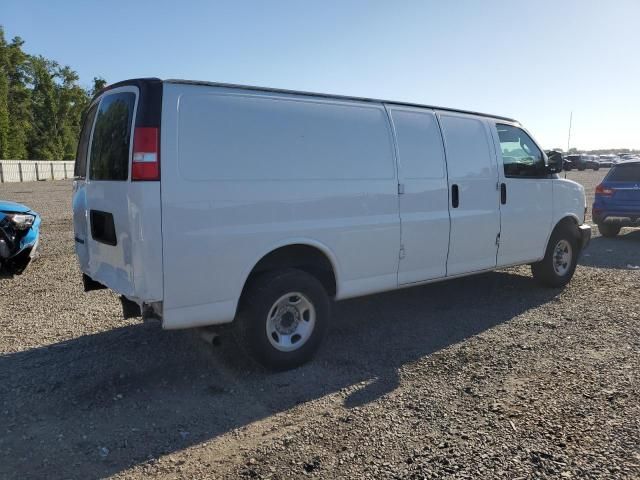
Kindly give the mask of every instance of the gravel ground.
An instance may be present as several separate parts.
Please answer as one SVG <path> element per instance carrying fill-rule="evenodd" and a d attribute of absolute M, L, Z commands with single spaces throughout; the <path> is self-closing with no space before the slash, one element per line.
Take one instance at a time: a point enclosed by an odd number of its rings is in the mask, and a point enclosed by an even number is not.
<path fill-rule="evenodd" d="M 0 197 L 29 204 L 43 215 L 41 255 L 22 276 L 0 278 L 0 478 L 298 478 L 640 478 L 640 294 L 640 269 L 640 230 L 626 229 L 614 240 L 595 235 L 570 285 L 562 291 L 536 287 L 526 266 L 339 303 L 335 306 L 331 331 L 319 356 L 310 364 L 289 373 L 267 374 L 237 355 L 233 339 L 223 333 L 220 347 L 209 347 L 194 331 L 162 331 L 157 325 L 121 320 L 118 298 L 106 290 L 84 294 L 74 254 L 70 209 L 71 183 L 67 181 L 0 185 Z M 591 192 L 606 172 L 569 172 Z"/>

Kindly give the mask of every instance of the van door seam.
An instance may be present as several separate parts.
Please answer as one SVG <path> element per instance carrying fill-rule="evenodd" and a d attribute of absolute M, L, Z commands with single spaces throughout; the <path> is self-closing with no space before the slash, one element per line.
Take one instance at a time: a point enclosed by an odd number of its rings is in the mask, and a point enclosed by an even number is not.
<path fill-rule="evenodd" d="M 448 263 L 451 245 L 452 220 L 451 217 L 451 197 L 448 170 L 448 160 L 446 144 L 444 132 L 440 120 L 440 112 L 433 111 L 438 127 L 442 144 L 445 164 L 445 173 L 447 189 L 447 208 L 449 223 L 448 239 L 446 260 L 445 261 L 445 277 L 448 277 Z"/>
<path fill-rule="evenodd" d="M 397 209 L 399 229 L 399 248 L 397 265 L 396 270 L 396 285 L 399 286 L 400 284 L 399 280 L 401 261 L 404 257 L 402 254 L 403 230 L 401 210 L 400 175 L 399 152 L 397 140 L 397 135 L 391 114 L 386 104 L 383 104 L 391 134 L 393 145 L 394 164 L 395 168 L 397 188 Z"/>

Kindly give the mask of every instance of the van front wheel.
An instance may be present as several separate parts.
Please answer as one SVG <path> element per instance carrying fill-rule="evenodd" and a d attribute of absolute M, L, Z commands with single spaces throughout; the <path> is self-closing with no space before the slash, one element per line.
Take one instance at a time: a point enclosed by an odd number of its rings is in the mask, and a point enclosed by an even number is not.
<path fill-rule="evenodd" d="M 284 370 L 294 368 L 310 360 L 318 349 L 327 330 L 329 314 L 329 299 L 324 287 L 314 276 L 296 269 L 288 269 L 279 271 L 266 273 L 255 278 L 247 288 L 235 322 L 236 326 L 235 330 L 240 341 L 254 359 L 269 369 Z"/>
<path fill-rule="evenodd" d="M 544 286 L 556 288 L 565 286 L 571 279 L 574 273 L 577 264 L 578 252 L 578 245 L 576 237 L 568 226 L 556 229 L 552 235 L 547 246 L 545 257 L 539 262 L 532 264 L 531 268 L 534 279 Z"/>

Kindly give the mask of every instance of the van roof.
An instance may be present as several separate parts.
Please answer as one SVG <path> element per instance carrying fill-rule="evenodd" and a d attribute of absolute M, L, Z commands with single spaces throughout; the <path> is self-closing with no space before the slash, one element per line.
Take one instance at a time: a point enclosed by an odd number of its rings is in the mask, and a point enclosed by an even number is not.
<path fill-rule="evenodd" d="M 407 102 L 341 95 L 273 88 L 213 82 L 178 79 L 167 79 L 163 81 L 167 83 L 210 86 L 268 92 L 287 94 L 292 94 L 319 97 L 358 101 L 382 103 L 414 107 L 419 107 L 474 115 L 512 122 L 519 123 L 517 120 L 507 117 L 466 110 L 443 107 Z M 133 84 L 138 85 L 146 81 L 162 81 L 161 79 L 155 78 L 140 78 L 136 79 L 125 80 L 108 86 L 103 90 L 114 88 L 120 86 Z"/>

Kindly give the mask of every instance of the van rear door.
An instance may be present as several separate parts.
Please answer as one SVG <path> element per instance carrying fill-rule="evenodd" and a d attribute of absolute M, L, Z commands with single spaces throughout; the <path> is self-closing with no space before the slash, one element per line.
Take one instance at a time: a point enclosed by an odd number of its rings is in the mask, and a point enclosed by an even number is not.
<path fill-rule="evenodd" d="M 85 260 L 82 269 L 92 279 L 141 304 L 162 300 L 162 276 L 159 151 L 159 131 L 161 96 L 157 95 L 158 87 L 150 89 L 147 80 L 122 84 L 103 93 L 97 105 L 88 153 L 87 172 L 83 187 L 84 195 L 84 208 L 74 196 L 74 216 L 84 216 L 85 228 Z M 157 84 L 161 95 L 161 81 L 152 80 Z M 78 210 L 84 209 L 83 215 L 76 211 L 76 202 Z"/>
<path fill-rule="evenodd" d="M 136 87 L 122 87 L 107 93 L 102 97 L 97 112 L 91 144 L 86 187 L 86 196 L 89 233 L 87 243 L 89 276 L 123 295 L 130 297 L 134 295 L 128 203 L 129 191 L 129 160 L 132 142 L 132 129 L 138 93 Z"/>
<path fill-rule="evenodd" d="M 86 180 L 88 151 L 95 118 L 99 102 L 95 101 L 90 107 L 85 117 L 79 141 L 74 169 L 73 198 L 72 202 L 73 212 L 74 237 L 76 254 L 82 271 L 86 271 L 88 266 L 87 239 L 86 202 Z"/>

